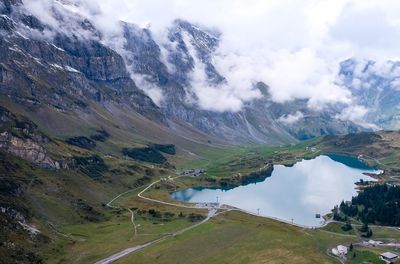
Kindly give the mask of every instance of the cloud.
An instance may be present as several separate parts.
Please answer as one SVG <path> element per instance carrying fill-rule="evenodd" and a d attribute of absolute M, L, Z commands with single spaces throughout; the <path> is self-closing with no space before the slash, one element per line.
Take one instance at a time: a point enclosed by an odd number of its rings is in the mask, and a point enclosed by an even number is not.
<path fill-rule="evenodd" d="M 395 90 L 400 91 L 400 77 L 395 78 L 392 82 L 391 80 L 391 87 Z"/>
<path fill-rule="evenodd" d="M 233 65 L 232 67 L 228 67 L 230 72 L 227 75 L 225 71 L 221 73 L 228 78 L 226 82 L 217 85 L 209 82 L 206 75 L 205 65 L 201 60 L 197 58 L 196 51 L 191 42 L 190 38 L 186 32 L 182 32 L 183 39 L 190 55 L 194 60 L 194 69 L 190 75 L 191 81 L 191 91 L 188 93 L 196 96 L 192 100 L 198 99 L 197 102 L 201 109 L 219 112 L 231 111 L 234 112 L 238 111 L 242 108 L 243 103 L 261 97 L 261 92 L 257 89 L 255 89 L 251 83 L 247 83 L 247 78 L 246 73 L 239 70 L 237 70 L 239 65 Z M 218 69 L 220 67 L 219 63 L 225 63 L 230 60 L 226 59 L 216 63 Z"/>
<path fill-rule="evenodd" d="M 293 114 L 290 114 L 281 116 L 278 120 L 280 122 L 287 125 L 291 125 L 297 122 L 304 117 L 303 113 L 299 111 L 297 111 Z"/>
<path fill-rule="evenodd" d="M 283 102 L 298 99 L 307 99 L 311 108 L 320 109 L 329 104 L 340 103 L 350 105 L 352 96 L 350 91 L 341 85 L 337 75 L 339 62 L 350 57 L 357 56 L 374 59 L 378 53 L 381 60 L 396 57 L 399 42 L 399 22 L 392 6 L 399 6 L 393 1 L 308 0 L 300 2 L 292 0 L 210 1 L 182 1 L 176 0 L 122 1 L 127 9 L 120 13 L 118 17 L 141 25 L 150 24 L 154 33 L 161 32 L 175 19 L 179 17 L 199 24 L 217 28 L 222 32 L 220 46 L 214 58 L 216 69 L 227 79 L 229 88 L 224 85 L 218 87 L 206 85 L 199 72 L 192 73 L 199 78 L 193 78 L 194 91 L 198 97 L 200 106 L 210 110 L 219 110 L 228 109 L 232 111 L 240 109 L 245 102 L 259 97 L 255 93 L 248 93 L 255 81 L 262 81 L 268 84 L 274 101 Z M 391 45 L 386 47 L 381 37 L 377 40 L 373 38 L 390 34 Z M 219 98 L 212 98 L 217 94 Z"/>
<path fill-rule="evenodd" d="M 82 23 L 85 18 L 89 17 L 87 12 L 81 7 L 70 5 L 65 5 L 64 1 L 48 0 L 23 0 L 22 10 L 31 14 L 40 19 L 42 23 L 43 23 L 51 29 L 46 28 L 43 32 L 32 30 L 29 33 L 31 37 L 41 37 L 50 40 L 55 36 L 56 32 L 60 32 L 66 35 L 71 35 L 73 34 L 78 37 L 84 39 L 90 39 L 94 38 L 99 39 L 98 35 L 90 30 L 86 30 L 82 28 Z"/>
<path fill-rule="evenodd" d="M 161 107 L 164 100 L 164 96 L 161 89 L 155 85 L 145 80 L 142 75 L 136 74 L 131 74 L 132 78 L 138 87 L 139 87 L 144 90 L 146 94 L 150 97 L 157 106 Z"/>
<path fill-rule="evenodd" d="M 75 11 L 91 18 L 104 35 L 106 40 L 119 52 L 123 52 L 123 41 L 120 37 L 119 20 L 135 23 L 143 27 L 149 25 L 159 41 L 174 19 L 180 18 L 208 27 L 215 27 L 222 33 L 219 47 L 213 59 L 217 70 L 227 79 L 227 83 L 217 86 L 208 84 L 202 72 L 203 65 L 198 62 L 192 75 L 192 90 L 200 107 L 211 111 L 239 111 L 246 102 L 259 98 L 258 92 L 252 89 L 254 82 L 261 81 L 269 85 L 272 99 L 277 102 L 282 102 L 298 99 L 308 100 L 308 106 L 314 109 L 321 109 L 327 105 L 340 103 L 352 107 L 352 93 L 341 82 L 338 76 L 338 64 L 349 57 L 357 57 L 361 59 L 374 59 L 378 62 L 398 58 L 400 53 L 400 21 L 397 11 L 400 7 L 400 2 L 393 0 L 306 0 L 302 1 L 292 0 L 200 0 L 187 1 L 179 0 L 67 0 L 82 7 Z M 56 22 L 44 14 L 50 0 L 25 0 L 33 11 L 52 24 Z M 354 79 L 354 85 L 358 87 L 372 86 L 362 78 Z M 341 118 L 356 119 L 351 115 L 343 111 Z M 393 86 L 398 87 L 398 81 Z"/>
<path fill-rule="evenodd" d="M 342 120 L 347 121 L 347 120 L 364 127 L 376 130 L 380 128 L 379 127 L 373 124 L 369 123 L 364 120 L 365 115 L 369 112 L 367 108 L 363 106 L 355 105 L 353 106 L 351 105 L 343 109 L 341 113 L 334 116 L 338 119 Z"/>
<path fill-rule="evenodd" d="M 336 80 L 338 72 L 338 66 L 330 66 L 312 50 L 308 49 L 302 49 L 295 52 L 290 52 L 286 50 L 282 50 L 273 54 L 270 59 L 271 65 L 264 67 L 263 80 L 266 83 L 271 87 L 272 99 L 277 102 L 283 102 L 295 99 L 309 99 L 308 103 L 310 107 L 318 109 L 329 103 L 350 103 L 351 94 L 347 89 L 336 84 Z"/>
<path fill-rule="evenodd" d="M 350 1 L 346 4 L 336 22 L 330 29 L 329 33 L 332 40 L 336 41 L 348 46 L 350 52 L 355 56 L 376 60 L 399 58 L 400 46 L 399 47 L 400 31 L 400 22 L 397 11 L 400 7 L 399 1 L 385 0 L 380 1 Z"/>
<path fill-rule="evenodd" d="M 382 61 L 360 60 L 353 60 L 345 67 L 345 72 L 352 72 L 351 79 L 346 81 L 346 74 L 342 74 L 339 76 L 340 80 L 339 82 L 343 83 L 345 85 L 357 90 L 364 89 L 383 89 L 389 87 L 395 90 L 399 90 L 400 82 L 400 63 L 393 61 Z"/>

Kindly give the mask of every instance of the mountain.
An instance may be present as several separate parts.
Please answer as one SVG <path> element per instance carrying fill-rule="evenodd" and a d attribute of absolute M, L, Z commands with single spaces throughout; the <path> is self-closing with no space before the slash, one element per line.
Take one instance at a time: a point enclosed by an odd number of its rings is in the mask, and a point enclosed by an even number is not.
<path fill-rule="evenodd" d="M 162 120 L 162 116 L 158 108 L 135 84 L 129 76 L 122 57 L 113 50 L 96 41 L 96 33 L 89 21 L 77 18 L 75 26 L 94 38 L 84 39 L 75 35 L 56 32 L 44 25 L 34 16 L 20 12 L 13 12 L 6 8 L 2 10 L 1 23 L 2 27 L 1 52 L 1 66 L 0 70 L 1 92 L 16 102 L 33 106 L 46 105 L 61 112 L 65 112 L 76 109 L 88 109 L 87 100 L 105 103 L 110 101 L 125 105 L 151 119 Z M 48 31 L 54 34 L 51 42 L 33 35 Z M 55 15 L 63 16 L 55 11 Z"/>
<path fill-rule="evenodd" d="M 365 61 L 361 61 L 354 59 L 349 59 L 341 63 L 340 75 L 344 83 L 351 91 L 354 96 L 358 101 L 357 103 L 366 107 L 369 111 L 366 116 L 366 121 L 376 125 L 384 129 L 395 130 L 400 130 L 400 62 L 388 61 L 381 64 L 371 60 Z"/>
<path fill-rule="evenodd" d="M 216 137 L 226 139 L 230 142 L 278 144 L 276 143 L 293 142 L 299 139 L 305 139 L 320 135 L 353 132 L 362 130 L 362 128 L 350 122 L 342 121 L 334 118 L 336 110 L 315 111 L 307 107 L 307 100 L 296 100 L 292 102 L 283 104 L 276 103 L 271 100 L 268 86 L 260 82 L 255 85 L 254 89 L 258 89 L 262 95 L 262 97 L 245 104 L 242 110 L 235 112 L 218 112 L 201 109 L 197 102 L 191 83 L 196 64 L 202 64 L 207 84 L 217 86 L 226 82 L 226 78 L 219 73 L 213 63 L 213 57 L 219 45 L 219 33 L 202 29 L 183 20 L 176 20 L 168 30 L 167 41 L 159 46 L 148 29 L 140 29 L 135 25 L 124 24 L 125 34 L 127 41 L 126 50 L 130 53 L 127 58 L 128 63 L 135 74 L 142 75 L 146 81 L 162 89 L 164 97 L 160 107 L 171 123 L 186 123 L 206 133 Z M 294 124 L 286 122 L 281 122 L 280 117 L 293 114 L 300 110 L 303 118 Z M 151 63 L 147 60 L 151 56 Z"/>
<path fill-rule="evenodd" d="M 192 87 L 193 75 L 199 64 L 204 72 L 205 80 L 208 84 L 217 87 L 227 81 L 217 70 L 213 58 L 220 42 L 220 34 L 212 30 L 202 29 L 184 20 L 176 20 L 166 32 L 166 41 L 157 41 L 150 30 L 141 28 L 133 24 L 121 22 L 123 47 L 114 45 L 87 19 L 67 9 L 64 2 L 55 1 L 52 11 L 57 22 L 55 26 L 44 22 L 27 11 L 19 0 L 6 0 L 1 10 L 0 73 L 0 93 L 5 105 L 9 105 L 36 121 L 38 125 L 50 133 L 59 136 L 79 135 L 73 127 L 78 126 L 80 130 L 99 130 L 103 125 L 98 116 L 106 114 L 112 116 L 115 126 L 124 127 L 128 132 L 145 137 L 151 137 L 143 126 L 144 121 L 152 126 L 163 127 L 161 132 L 153 139 L 162 141 L 166 136 L 206 144 L 223 144 L 254 143 L 283 144 L 327 134 L 340 134 L 359 131 L 364 129 L 353 123 L 334 118 L 335 110 L 317 111 L 307 108 L 307 100 L 296 100 L 290 103 L 280 104 L 271 101 L 267 84 L 259 83 L 252 88 L 260 91 L 261 97 L 245 104 L 241 111 L 214 111 L 203 109 L 199 104 Z M 282 121 L 282 117 L 292 115 L 300 111 L 303 117 L 293 123 Z M 161 101 L 152 96 L 151 91 L 159 91 L 162 96 Z M 126 115 L 135 116 L 135 121 L 126 124 Z M 66 127 L 63 118 L 73 122 Z"/>
<path fill-rule="evenodd" d="M 117 194 L 126 193 L 172 175 L 195 157 L 196 161 L 216 158 L 225 160 L 221 171 L 243 165 L 247 160 L 230 163 L 228 159 L 240 156 L 239 149 L 248 144 L 284 145 L 323 135 L 331 135 L 370 130 L 352 122 L 336 118 L 342 109 L 342 105 L 332 105 L 321 110 L 309 109 L 307 100 L 295 100 L 283 103 L 273 102 L 268 84 L 256 81 L 250 89 L 260 95 L 256 99 L 245 102 L 240 110 L 231 111 L 205 108 L 199 101 L 219 95 L 219 91 L 230 84 L 215 62 L 221 39 L 220 32 L 178 19 L 164 32 L 165 38 L 160 39 L 148 28 L 143 28 L 131 23 L 121 22 L 119 34 L 110 36 L 96 26 L 95 22 L 73 11 L 77 7 L 68 0 L 49 1 L 48 20 L 36 16 L 25 7 L 22 0 L 0 0 L 0 263 L 36 263 L 93 262 L 101 256 L 77 253 L 73 260 L 64 257 L 66 248 L 73 250 L 84 241 L 97 242 L 82 234 L 83 229 L 90 229 L 90 233 L 103 235 L 100 242 L 108 241 L 105 254 L 116 252 L 125 244 L 132 246 L 127 230 L 132 227 L 129 211 L 106 205 Z M 397 83 L 397 63 L 388 62 L 387 71 L 378 71 L 373 62 L 360 62 L 353 59 L 341 63 L 341 80 L 353 93 L 358 104 L 371 109 L 367 114 L 368 122 L 387 128 L 399 128 L 399 101 Z M 365 137 L 374 145 L 379 137 L 371 133 L 348 136 L 324 137 L 330 148 L 351 147 Z M 397 134 L 389 134 L 380 146 L 381 153 L 398 150 L 398 145 L 385 148 L 388 143 L 396 142 Z M 185 209 L 180 212 L 162 211 L 169 222 L 173 214 L 181 226 L 184 215 L 197 217 Z M 255 151 L 246 165 L 253 166 L 268 162 Z M 375 145 L 365 148 L 357 145 L 353 153 L 373 156 Z M 150 218 L 143 222 L 143 227 L 163 228 L 162 232 L 170 232 Z M 199 98 L 198 91 L 210 86 L 217 94 Z M 141 201 L 138 208 L 156 212 L 153 204 Z M 109 232 L 118 237 L 120 244 L 108 239 Z M 367 83 L 371 83 L 371 88 L 379 85 L 379 89 L 368 89 Z M 97 245 L 90 250 L 102 252 Z M 238 173 L 233 180 L 241 180 Z M 144 241 L 151 238 L 143 236 Z"/>

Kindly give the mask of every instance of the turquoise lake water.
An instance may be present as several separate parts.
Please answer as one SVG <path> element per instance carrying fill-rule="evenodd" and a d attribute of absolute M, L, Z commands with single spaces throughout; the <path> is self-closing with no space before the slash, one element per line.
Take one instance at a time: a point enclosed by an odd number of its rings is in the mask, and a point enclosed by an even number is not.
<path fill-rule="evenodd" d="M 172 197 L 176 200 L 195 203 L 206 202 L 219 202 L 223 204 L 231 205 L 264 216 L 275 217 L 290 222 L 311 227 L 322 225 L 321 219 L 316 218 L 316 214 L 324 215 L 330 212 L 332 208 L 343 200 L 349 200 L 357 194 L 355 182 L 361 180 L 374 180 L 362 173 L 374 173 L 379 172 L 355 158 L 339 155 L 322 155 L 313 159 L 300 161 L 288 168 L 282 165 L 275 165 L 272 174 L 261 182 L 256 182 L 232 188 L 220 188 L 198 187 L 172 193 Z"/>

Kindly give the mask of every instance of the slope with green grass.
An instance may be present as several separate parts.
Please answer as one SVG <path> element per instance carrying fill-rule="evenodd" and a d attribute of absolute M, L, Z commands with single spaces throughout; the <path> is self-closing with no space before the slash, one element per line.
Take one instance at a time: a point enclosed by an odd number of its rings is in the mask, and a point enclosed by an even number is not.
<path fill-rule="evenodd" d="M 326 248 L 340 243 L 344 244 L 353 242 L 354 239 L 332 234 L 328 234 L 315 230 L 304 230 L 261 217 L 250 216 L 240 212 L 228 212 L 218 216 L 210 221 L 188 232 L 126 257 L 116 262 L 121 263 L 335 263 L 335 260 L 326 254 Z"/>

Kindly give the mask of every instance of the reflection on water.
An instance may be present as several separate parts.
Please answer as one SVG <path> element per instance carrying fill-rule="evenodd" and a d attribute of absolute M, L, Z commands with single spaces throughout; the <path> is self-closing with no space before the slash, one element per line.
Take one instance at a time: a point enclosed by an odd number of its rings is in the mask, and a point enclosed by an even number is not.
<path fill-rule="evenodd" d="M 350 200 L 352 196 L 356 195 L 355 185 L 354 183 L 361 179 L 366 180 L 374 180 L 370 177 L 361 173 L 366 172 L 375 172 L 374 170 L 359 162 L 354 158 L 336 155 L 331 157 L 323 155 L 311 160 L 304 160 L 291 167 L 287 167 L 280 165 L 275 165 L 272 176 L 267 178 L 262 182 L 234 188 L 226 190 L 219 188 L 192 188 L 177 192 L 171 194 L 173 198 L 180 201 L 195 202 L 216 202 L 217 196 L 220 203 L 231 205 L 255 213 L 259 210 L 260 215 L 276 217 L 288 221 L 293 221 L 298 224 L 309 226 L 320 226 L 321 219 L 314 218 L 317 213 L 323 215 L 330 212 L 332 208 L 343 200 Z"/>

